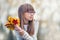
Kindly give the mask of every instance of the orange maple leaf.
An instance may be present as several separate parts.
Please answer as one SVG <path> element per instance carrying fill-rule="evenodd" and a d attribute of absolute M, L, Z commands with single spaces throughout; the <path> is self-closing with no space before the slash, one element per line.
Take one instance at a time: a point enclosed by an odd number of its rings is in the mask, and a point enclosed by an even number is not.
<path fill-rule="evenodd" d="M 8 18 L 8 22 L 6 22 L 5 27 L 6 25 L 8 29 L 13 30 L 14 30 L 14 25 L 18 24 L 16 25 L 20 26 L 20 20 L 16 18 L 13 18 L 9 16 Z"/>

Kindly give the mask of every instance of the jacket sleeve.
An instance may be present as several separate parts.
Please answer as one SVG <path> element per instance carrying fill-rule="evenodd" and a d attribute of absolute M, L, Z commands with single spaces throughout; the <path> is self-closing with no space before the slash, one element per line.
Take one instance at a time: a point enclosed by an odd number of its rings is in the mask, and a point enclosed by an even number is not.
<path fill-rule="evenodd" d="M 24 30 L 24 35 L 22 37 L 27 40 L 37 40 L 37 35 L 39 26 L 39 22 L 37 21 L 34 22 L 34 27 L 35 31 L 33 36 L 31 36 L 25 31 Z"/>

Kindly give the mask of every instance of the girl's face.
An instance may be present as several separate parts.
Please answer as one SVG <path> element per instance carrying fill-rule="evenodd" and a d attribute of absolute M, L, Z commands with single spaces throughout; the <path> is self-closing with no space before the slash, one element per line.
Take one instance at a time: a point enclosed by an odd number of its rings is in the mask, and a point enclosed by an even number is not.
<path fill-rule="evenodd" d="M 33 20 L 34 14 L 35 13 L 30 13 L 26 12 L 25 14 L 24 12 L 24 18 L 29 21 Z"/>

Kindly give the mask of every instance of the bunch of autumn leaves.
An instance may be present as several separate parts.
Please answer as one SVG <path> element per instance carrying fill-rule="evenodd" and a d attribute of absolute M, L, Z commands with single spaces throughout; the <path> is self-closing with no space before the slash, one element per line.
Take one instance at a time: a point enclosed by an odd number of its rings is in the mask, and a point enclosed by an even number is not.
<path fill-rule="evenodd" d="M 18 24 L 16 25 L 20 26 L 20 19 L 11 17 L 10 15 L 8 18 L 8 20 L 5 25 L 8 29 L 13 30 L 14 30 L 14 25 Z"/>

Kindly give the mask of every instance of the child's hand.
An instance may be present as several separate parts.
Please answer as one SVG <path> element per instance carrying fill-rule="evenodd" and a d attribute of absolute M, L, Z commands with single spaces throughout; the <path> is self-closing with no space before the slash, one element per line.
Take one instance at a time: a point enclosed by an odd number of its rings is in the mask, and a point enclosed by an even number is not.
<path fill-rule="evenodd" d="M 19 32 L 21 36 L 24 35 L 24 30 L 19 27 L 18 25 L 13 25 L 15 26 L 15 30 Z"/>
<path fill-rule="evenodd" d="M 15 28 L 14 29 L 19 32 L 22 32 L 24 30 L 22 29 L 17 25 L 14 25 Z"/>

